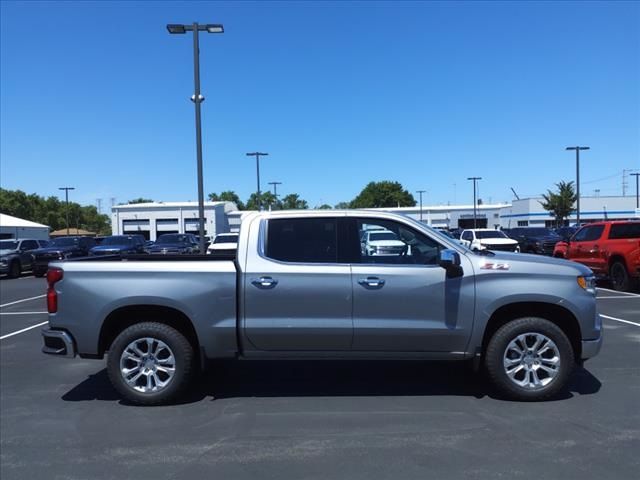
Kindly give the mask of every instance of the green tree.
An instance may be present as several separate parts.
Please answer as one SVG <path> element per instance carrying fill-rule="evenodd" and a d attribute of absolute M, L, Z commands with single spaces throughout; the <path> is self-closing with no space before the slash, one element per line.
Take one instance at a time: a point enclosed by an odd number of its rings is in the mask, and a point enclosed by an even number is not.
<path fill-rule="evenodd" d="M 308 204 L 306 200 L 301 199 L 298 194 L 293 193 L 286 196 L 282 199 L 282 209 L 308 209 Z"/>
<path fill-rule="evenodd" d="M 334 208 L 337 209 L 349 209 L 350 207 L 350 202 L 340 202 L 336 204 Z"/>
<path fill-rule="evenodd" d="M 331 205 L 327 204 L 323 204 L 315 208 L 318 209 L 324 210 L 327 209 L 333 209 L 333 207 Z"/>
<path fill-rule="evenodd" d="M 350 208 L 368 208 L 399 207 L 415 206 L 416 202 L 411 193 L 405 189 L 399 182 L 385 181 L 379 182 L 370 182 L 350 204 Z"/>
<path fill-rule="evenodd" d="M 261 192 L 260 199 L 263 210 L 269 210 L 270 207 L 273 210 L 282 209 L 281 203 L 275 196 L 271 191 L 265 191 Z M 257 193 L 252 193 L 246 204 L 246 210 L 258 210 Z"/>
<path fill-rule="evenodd" d="M 226 201 L 235 203 L 239 211 L 240 210 L 246 210 L 244 203 L 240 199 L 238 195 L 233 191 L 224 191 L 219 194 L 214 193 L 210 193 L 208 196 L 209 201 Z"/>
<path fill-rule="evenodd" d="M 557 227 L 564 225 L 565 221 L 571 214 L 575 210 L 573 206 L 577 199 L 577 196 L 574 189 L 574 185 L 572 181 L 569 182 L 562 181 L 556 183 L 557 191 L 555 192 L 548 190 L 546 194 L 542 194 L 543 199 L 540 203 L 544 209 L 550 212 L 554 215 Z"/>
<path fill-rule="evenodd" d="M 58 230 L 66 227 L 66 215 L 67 207 L 66 202 L 60 201 L 57 197 L 51 196 L 46 199 L 36 194 L 27 194 L 19 190 L 13 191 L 0 188 L 0 212 L 49 226 L 53 230 Z M 111 223 L 108 215 L 99 214 L 95 206 L 82 206 L 74 202 L 69 202 L 69 226 L 89 230 L 106 236 L 111 233 Z"/>
<path fill-rule="evenodd" d="M 148 203 L 152 203 L 155 201 L 151 199 L 142 198 L 144 197 L 138 197 L 140 198 L 133 199 L 128 201 L 127 204 L 135 204 Z"/>

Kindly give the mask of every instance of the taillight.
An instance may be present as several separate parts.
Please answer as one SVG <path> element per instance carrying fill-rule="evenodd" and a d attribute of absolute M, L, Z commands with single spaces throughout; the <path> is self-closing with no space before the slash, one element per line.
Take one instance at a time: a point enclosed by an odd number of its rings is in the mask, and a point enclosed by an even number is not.
<path fill-rule="evenodd" d="M 63 278 L 63 270 L 59 268 L 50 267 L 47 272 L 46 278 L 48 283 L 48 287 L 46 296 L 47 298 L 47 308 L 49 313 L 56 313 L 58 305 L 57 304 L 57 293 L 54 287 L 55 284 Z"/>

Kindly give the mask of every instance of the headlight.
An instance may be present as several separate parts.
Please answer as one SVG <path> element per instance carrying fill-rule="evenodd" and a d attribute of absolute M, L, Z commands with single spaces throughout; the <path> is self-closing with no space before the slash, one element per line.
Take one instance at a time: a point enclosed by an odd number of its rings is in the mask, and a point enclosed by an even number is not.
<path fill-rule="evenodd" d="M 6 258 L 1 258 L 0 260 L 0 264 L 5 265 L 8 263 Z"/>
<path fill-rule="evenodd" d="M 595 277 L 592 275 L 588 276 L 577 276 L 577 282 L 579 286 L 588 292 L 594 295 L 596 294 L 596 286 Z"/>

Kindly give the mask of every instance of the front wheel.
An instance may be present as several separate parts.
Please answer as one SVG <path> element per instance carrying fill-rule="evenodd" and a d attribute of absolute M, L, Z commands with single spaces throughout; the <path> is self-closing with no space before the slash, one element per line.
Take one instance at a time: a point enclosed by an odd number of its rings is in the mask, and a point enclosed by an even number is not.
<path fill-rule="evenodd" d="M 154 322 L 145 322 L 130 326 L 119 334 L 110 347 L 107 362 L 107 369 L 110 380 L 116 390 L 124 397 L 131 402 L 144 405 L 154 405 L 166 403 L 174 399 L 187 389 L 194 371 L 194 350 L 188 340 L 177 330 L 167 325 Z"/>
<path fill-rule="evenodd" d="M 486 350 L 485 363 L 490 380 L 500 393 L 513 400 L 534 401 L 546 400 L 556 395 L 567 383 L 575 363 L 573 349 L 569 340 L 560 328 L 546 319 L 534 317 L 525 317 L 510 322 L 500 327 L 490 340 Z"/>

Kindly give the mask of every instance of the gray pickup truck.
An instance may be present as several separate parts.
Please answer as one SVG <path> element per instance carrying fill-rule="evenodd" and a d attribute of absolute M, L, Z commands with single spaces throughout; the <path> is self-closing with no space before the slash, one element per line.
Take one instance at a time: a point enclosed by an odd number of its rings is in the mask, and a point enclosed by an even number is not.
<path fill-rule="evenodd" d="M 107 353 L 108 377 L 122 397 L 142 405 L 169 402 L 183 392 L 209 359 L 229 358 L 252 359 L 360 359 L 364 358 L 464 360 L 487 371 L 488 378 L 503 396 L 521 400 L 542 400 L 553 396 L 565 386 L 575 364 L 598 354 L 602 341 L 601 317 L 597 314 L 593 273 L 582 265 L 558 259 L 514 253 L 474 252 L 423 224 L 404 216 L 370 211 L 280 212 L 248 214 L 242 224 L 235 256 L 140 256 L 92 258 L 51 263 L 47 276 L 49 325 L 43 332 L 45 354 L 100 359 Z M 370 230 L 391 232 L 406 247 L 374 256 L 361 247 L 362 234 Z"/>

